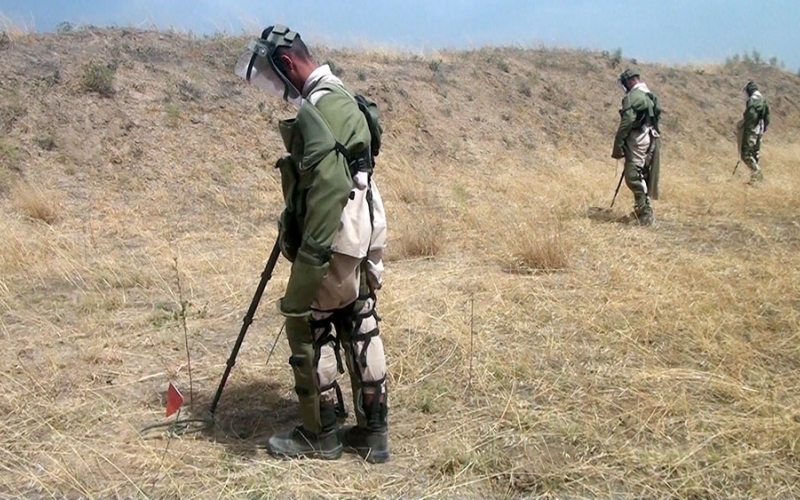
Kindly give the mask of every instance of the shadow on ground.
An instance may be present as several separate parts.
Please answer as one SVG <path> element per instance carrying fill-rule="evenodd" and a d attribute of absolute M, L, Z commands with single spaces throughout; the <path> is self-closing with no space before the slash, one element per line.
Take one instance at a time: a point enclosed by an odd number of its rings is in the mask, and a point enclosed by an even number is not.
<path fill-rule="evenodd" d="M 615 212 L 610 208 L 606 208 L 593 206 L 588 208 L 587 217 L 591 220 L 599 222 L 618 223 L 627 225 L 631 223 L 632 221 L 630 214 L 621 215 Z"/>
<path fill-rule="evenodd" d="M 189 421 L 190 425 L 184 429 L 172 428 L 176 434 L 195 434 L 198 439 L 205 439 L 225 445 L 231 452 L 241 455 L 251 455 L 264 448 L 268 439 L 274 432 L 289 429 L 300 421 L 296 400 L 284 397 L 286 391 L 276 382 L 249 381 L 237 384 L 230 382 L 226 385 L 212 420 L 209 411 L 216 391 L 216 387 L 196 392 L 193 403 L 194 411 L 190 411 L 185 404 L 181 418 Z"/>

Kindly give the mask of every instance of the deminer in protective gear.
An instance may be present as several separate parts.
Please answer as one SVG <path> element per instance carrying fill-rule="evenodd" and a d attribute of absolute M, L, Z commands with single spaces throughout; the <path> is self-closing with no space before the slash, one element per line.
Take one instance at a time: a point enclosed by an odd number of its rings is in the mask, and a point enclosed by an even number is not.
<path fill-rule="evenodd" d="M 762 137 L 766 132 L 770 122 L 770 110 L 766 99 L 758 89 L 757 85 L 753 81 L 749 81 L 742 90 L 746 100 L 746 104 L 742 119 L 737 123 L 737 143 L 741 160 L 750 168 L 751 174 L 750 183 L 754 184 L 764 179 L 759 163 L 759 159 Z"/>
<path fill-rule="evenodd" d="M 618 159 L 625 158 L 624 177 L 626 184 L 634 196 L 633 219 L 641 225 L 650 225 L 655 221 L 651 200 L 657 200 L 659 195 L 658 186 L 660 163 L 660 132 L 658 123 L 661 111 L 655 96 L 641 79 L 638 72 L 628 69 L 620 75 L 619 82 L 626 91 L 620 111 L 620 123 L 614 140 L 612 158 Z"/>
<path fill-rule="evenodd" d="M 264 30 L 260 39 L 252 41 L 236 65 L 235 72 L 250 83 L 298 107 L 296 117 L 277 123 L 287 154 L 277 161 L 286 206 L 279 221 L 279 241 L 283 255 L 293 264 L 284 296 L 278 301 L 278 309 L 285 318 L 285 328 L 291 352 L 290 359 L 302 423 L 294 429 L 271 436 L 266 447 L 273 454 L 284 458 L 303 457 L 337 459 L 345 449 L 356 452 L 370 462 L 386 462 L 389 458 L 387 414 L 386 360 L 376 312 L 376 291 L 382 286 L 383 256 L 386 239 L 386 217 L 381 197 L 372 177 L 374 122 L 368 122 L 354 95 L 326 64 L 319 67 L 298 33 L 278 24 Z M 337 376 L 344 371 L 340 355 L 343 351 L 351 383 L 357 425 L 338 429 L 338 419 L 346 415 Z"/>

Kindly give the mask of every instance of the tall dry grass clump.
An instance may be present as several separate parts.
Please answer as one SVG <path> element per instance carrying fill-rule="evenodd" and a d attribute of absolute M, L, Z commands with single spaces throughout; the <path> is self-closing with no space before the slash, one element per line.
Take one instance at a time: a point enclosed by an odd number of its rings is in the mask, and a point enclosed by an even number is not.
<path fill-rule="evenodd" d="M 21 23 L 16 22 L 0 11 L 0 50 L 15 40 L 26 35 L 31 34 L 34 30 L 32 28 Z"/>
<path fill-rule="evenodd" d="M 571 248 L 563 234 L 556 228 L 521 227 L 516 230 L 518 237 L 508 243 L 507 251 L 509 256 L 505 265 L 506 271 L 523 274 L 530 274 L 536 272 L 554 272 L 568 269 Z"/>
<path fill-rule="evenodd" d="M 386 207 L 389 226 L 388 260 L 434 257 L 442 251 L 446 237 L 445 230 L 446 222 L 442 216 L 442 204 L 440 196 L 423 173 L 413 167 L 405 157 L 388 154 L 381 157 L 380 170 L 376 175 L 380 191 Z"/>
<path fill-rule="evenodd" d="M 59 217 L 59 204 L 55 193 L 43 190 L 25 183 L 19 183 L 13 189 L 11 193 L 11 199 L 14 206 L 23 214 L 31 219 L 41 221 L 47 224 L 53 224 Z"/>
<path fill-rule="evenodd" d="M 441 219 L 429 213 L 417 213 L 408 214 L 403 221 L 397 220 L 391 229 L 392 233 L 388 244 L 387 255 L 388 260 L 436 257 L 443 250 L 443 226 Z"/>

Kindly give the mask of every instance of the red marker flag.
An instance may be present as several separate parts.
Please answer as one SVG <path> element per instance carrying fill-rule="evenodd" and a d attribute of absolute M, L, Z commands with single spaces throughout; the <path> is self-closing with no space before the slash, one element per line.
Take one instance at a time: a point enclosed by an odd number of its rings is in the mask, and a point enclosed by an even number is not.
<path fill-rule="evenodd" d="M 184 399 L 182 395 L 174 384 L 170 381 L 168 385 L 167 395 L 166 412 L 166 418 L 177 412 L 181 407 L 184 401 Z"/>

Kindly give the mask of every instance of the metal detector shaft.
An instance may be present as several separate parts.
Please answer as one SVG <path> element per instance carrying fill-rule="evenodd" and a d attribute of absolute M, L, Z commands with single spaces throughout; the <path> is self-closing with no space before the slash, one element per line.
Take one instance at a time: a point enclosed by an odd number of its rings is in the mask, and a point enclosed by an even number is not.
<path fill-rule="evenodd" d="M 610 208 L 613 208 L 614 203 L 620 189 L 625 174 L 624 169 L 624 167 L 618 183 L 611 203 Z"/>
<path fill-rule="evenodd" d="M 737 160 L 737 162 L 733 170 L 731 177 L 735 176 L 736 172 L 741 161 L 742 160 Z"/>
<path fill-rule="evenodd" d="M 268 282 L 271 278 L 276 264 L 280 256 L 280 250 L 279 239 L 276 239 L 274 246 L 263 271 L 261 275 L 261 279 L 256 290 L 248 310 L 243 320 L 242 326 L 227 363 L 226 367 L 215 395 L 210 407 L 209 412 L 212 418 L 215 412 L 223 391 L 224 387 L 232 369 L 235 364 L 236 358 L 241 347 L 248 328 L 252 322 L 259 303 Z"/>

